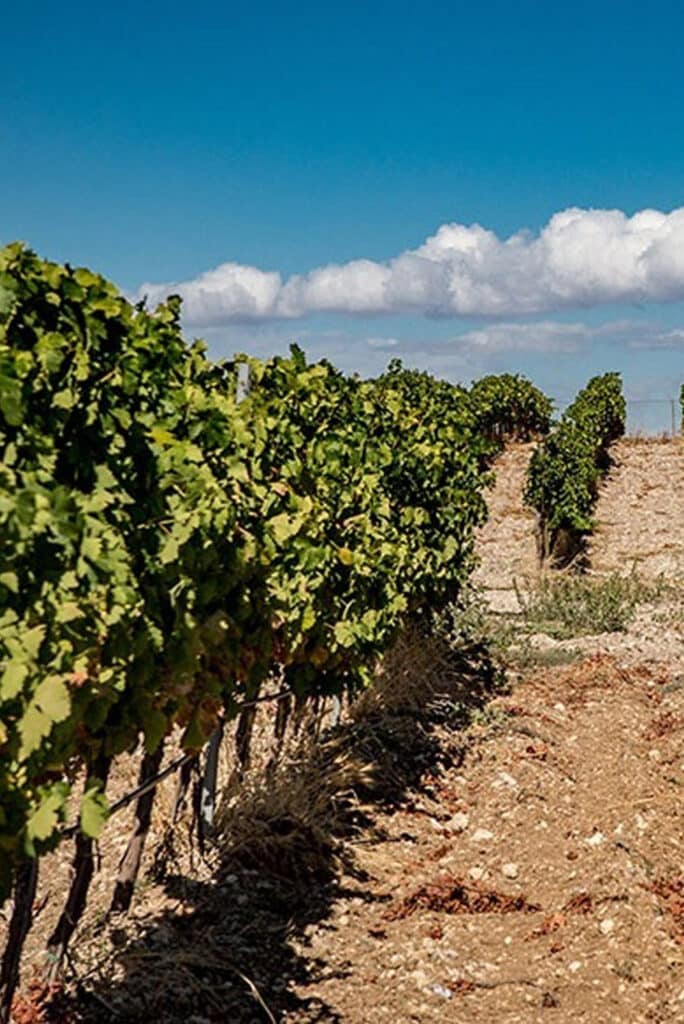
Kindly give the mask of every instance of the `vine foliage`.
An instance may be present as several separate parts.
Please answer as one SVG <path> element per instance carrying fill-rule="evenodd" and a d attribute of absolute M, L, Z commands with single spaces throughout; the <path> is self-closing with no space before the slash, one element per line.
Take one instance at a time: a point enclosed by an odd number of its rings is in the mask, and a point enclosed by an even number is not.
<path fill-rule="evenodd" d="M 609 466 L 609 445 L 625 432 L 625 405 L 619 373 L 608 373 L 591 379 L 564 413 L 559 422 L 534 452 L 528 472 L 525 500 L 539 515 L 542 557 L 567 560 L 577 553 L 584 539 L 593 529 L 593 511 L 598 495 L 598 482 Z"/>
<path fill-rule="evenodd" d="M 236 362 L 213 363 L 200 342 L 187 345 L 180 331 L 180 299 L 173 297 L 153 311 L 128 302 L 113 285 L 89 270 L 50 263 L 17 243 L 0 250 L 0 899 L 6 896 L 17 867 L 57 844 L 74 780 L 87 778 L 80 805 L 80 830 L 85 837 L 96 838 L 107 816 L 103 767 L 142 740 L 150 755 L 174 726 L 183 727 L 183 749 L 197 752 L 220 720 L 232 717 L 275 669 L 300 697 L 354 690 L 370 682 L 374 665 L 408 617 L 421 617 L 456 597 L 473 563 L 473 529 L 484 520 L 488 462 L 507 431 L 542 429 L 548 420 L 547 401 L 519 377 L 474 387 L 470 392 L 394 364 L 374 382 L 346 377 L 325 361 L 311 366 L 297 347 L 286 358 L 250 362 L 253 386 L 247 400 L 236 401 Z"/>

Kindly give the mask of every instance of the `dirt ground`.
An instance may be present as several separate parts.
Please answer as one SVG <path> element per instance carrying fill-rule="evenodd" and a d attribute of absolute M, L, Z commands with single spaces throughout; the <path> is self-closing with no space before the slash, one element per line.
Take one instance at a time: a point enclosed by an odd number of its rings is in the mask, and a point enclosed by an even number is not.
<path fill-rule="evenodd" d="M 362 886 L 348 882 L 349 894 L 335 901 L 328 919 L 308 927 L 297 947 L 318 966 L 318 980 L 299 989 L 333 1009 L 340 1021 L 594 1021 L 675 1021 L 684 1019 L 684 852 L 682 848 L 682 735 L 684 700 L 669 668 L 645 665 L 625 673 L 610 657 L 596 657 L 569 667 L 539 673 L 489 706 L 488 721 L 471 729 L 463 762 L 428 782 L 392 814 L 382 816 L 383 841 L 361 848 L 359 866 L 370 879 Z"/>
<path fill-rule="evenodd" d="M 630 571 L 633 566 L 642 575 L 684 579 L 684 441 L 681 437 L 658 440 L 626 438 L 617 442 L 610 451 L 614 462 L 600 496 L 596 511 L 597 527 L 590 548 L 591 567 L 598 572 Z"/>
<path fill-rule="evenodd" d="M 569 1022 L 659 1024 L 684 1021 L 684 636 L 681 619 L 657 606 L 643 606 L 626 632 L 560 642 L 538 637 L 539 646 L 577 648 L 571 664 L 540 664 L 503 682 L 495 672 L 475 685 L 460 664 L 442 663 L 434 652 L 399 651 L 387 671 L 423 682 L 430 696 L 420 703 L 370 702 L 339 728 L 329 752 L 274 778 L 262 801 L 278 808 L 251 847 L 224 839 L 203 858 L 182 837 L 157 875 L 145 875 L 128 918 L 107 920 L 104 912 L 123 838 L 113 825 L 102 842 L 102 865 L 84 923 L 74 943 L 66 994 L 42 1011 L 42 993 L 28 987 L 69 873 L 66 854 L 54 855 L 44 872 L 16 1024 L 124 1021 L 198 1024 L 442 1022 Z M 681 584 L 684 478 L 681 443 L 622 442 L 599 505 L 600 528 L 590 553 L 599 572 L 639 562 L 676 589 Z M 483 561 L 477 578 L 494 612 L 515 611 L 513 579 L 536 572 L 533 518 L 522 508 L 521 491 L 530 446 L 515 446 L 499 460 L 489 522 L 478 539 Z M 329 824 L 319 830 L 295 799 L 297 786 L 306 779 L 330 808 Z M 153 820 L 156 840 L 163 833 L 174 790 L 165 783 Z M 334 763 L 336 785 L 323 787 Z"/>
<path fill-rule="evenodd" d="M 480 563 L 473 576 L 474 585 L 482 588 L 490 607 L 497 612 L 515 612 L 520 610 L 514 584 L 535 578 L 538 572 L 538 564 L 535 514 L 523 504 L 523 493 L 529 460 L 535 445 L 530 443 L 520 443 L 509 446 L 497 460 L 495 486 L 487 495 L 489 515 L 487 522 L 479 529 L 477 541 Z"/>

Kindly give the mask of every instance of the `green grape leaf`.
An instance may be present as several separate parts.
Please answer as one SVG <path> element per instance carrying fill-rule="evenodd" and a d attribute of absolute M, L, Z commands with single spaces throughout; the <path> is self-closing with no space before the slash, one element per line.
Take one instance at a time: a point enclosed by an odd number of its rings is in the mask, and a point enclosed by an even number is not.
<path fill-rule="evenodd" d="M 355 641 L 355 634 L 351 624 L 346 621 L 341 621 L 336 623 L 333 631 L 335 639 L 342 647 L 352 647 Z"/>
<path fill-rule="evenodd" d="M 176 561 L 179 553 L 179 543 L 177 538 L 171 534 L 165 538 L 159 553 L 159 557 L 161 564 L 166 565 Z"/>
<path fill-rule="evenodd" d="M 0 412 L 9 426 L 18 426 L 22 423 L 24 416 L 24 407 L 22 399 L 21 390 L 18 384 L 12 381 L 0 382 Z"/>
<path fill-rule="evenodd" d="M 88 787 L 81 799 L 80 816 L 81 832 L 90 838 L 97 839 L 101 833 L 109 814 L 109 805 L 100 785 L 97 783 Z"/>
<path fill-rule="evenodd" d="M 8 663 L 0 679 L 0 697 L 3 700 L 11 700 L 18 695 L 21 691 L 23 684 L 27 677 L 29 672 L 28 665 L 15 659 Z"/>
<path fill-rule="evenodd" d="M 50 717 L 51 721 L 56 723 L 64 720 L 69 716 L 71 709 L 71 700 L 66 684 L 59 676 L 50 676 L 42 681 L 37 688 L 34 695 L 34 700 L 44 713 Z"/>
<path fill-rule="evenodd" d="M 33 701 L 27 708 L 19 723 L 19 730 L 21 738 L 21 743 L 19 753 L 19 761 L 25 760 L 29 756 L 40 746 L 41 742 L 50 732 L 54 721 L 38 706 Z"/>
<path fill-rule="evenodd" d="M 268 525 L 277 543 L 281 545 L 297 532 L 301 522 L 285 513 L 280 513 L 269 520 Z"/>
<path fill-rule="evenodd" d="M 37 659 L 46 631 L 45 626 L 40 625 L 32 628 L 24 632 L 21 638 L 22 647 L 30 659 Z"/>
<path fill-rule="evenodd" d="M 64 793 L 52 789 L 42 800 L 38 807 L 34 809 L 26 823 L 26 836 L 32 844 L 34 840 L 43 841 L 51 837 L 60 821 L 62 811 L 64 804 Z"/>
<path fill-rule="evenodd" d="M 7 571 L 0 574 L 0 583 L 10 591 L 16 594 L 19 592 L 19 582 L 17 574 L 12 571 Z"/>

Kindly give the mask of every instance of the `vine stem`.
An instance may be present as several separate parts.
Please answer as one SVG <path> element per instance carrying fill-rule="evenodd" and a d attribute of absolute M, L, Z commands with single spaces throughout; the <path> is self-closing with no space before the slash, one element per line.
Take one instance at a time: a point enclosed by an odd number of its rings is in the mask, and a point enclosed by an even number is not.
<path fill-rule="evenodd" d="M 86 907 L 88 892 L 94 871 L 94 840 L 79 831 L 75 840 L 75 853 L 73 863 L 73 877 L 65 905 L 55 928 L 48 941 L 46 957 L 47 961 L 46 979 L 49 984 L 61 979 L 64 961 L 70 940 Z M 86 781 L 86 789 L 94 782 L 99 781 L 105 789 L 112 758 L 101 753 L 93 762 Z"/>
<path fill-rule="evenodd" d="M 21 956 L 25 940 L 32 923 L 32 910 L 36 892 L 38 875 L 38 857 L 21 864 L 17 871 L 14 888 L 14 905 L 0 971 L 0 1024 L 8 1024 L 14 995 L 19 980 Z"/>
<path fill-rule="evenodd" d="M 139 777 L 139 786 L 141 793 L 136 802 L 135 817 L 135 827 L 119 865 L 118 875 L 110 907 L 110 913 L 125 913 L 129 910 L 135 885 L 139 872 L 146 840 L 150 828 L 152 808 L 157 791 L 156 787 L 147 787 L 147 783 L 158 775 L 164 748 L 163 741 L 153 753 L 145 753 L 141 762 Z"/>

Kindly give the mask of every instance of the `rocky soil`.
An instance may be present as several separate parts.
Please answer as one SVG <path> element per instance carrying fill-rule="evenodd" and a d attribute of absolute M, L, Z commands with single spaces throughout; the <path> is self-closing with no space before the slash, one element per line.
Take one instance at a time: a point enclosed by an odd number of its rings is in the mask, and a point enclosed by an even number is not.
<path fill-rule="evenodd" d="M 515 588 L 535 579 L 538 573 L 538 564 L 535 514 L 522 502 L 528 463 L 535 444 L 521 444 L 511 445 L 498 459 L 495 468 L 495 485 L 487 496 L 489 515 L 487 522 L 479 530 L 477 543 L 480 563 L 473 577 L 474 584 L 483 590 L 489 606 L 496 612 L 516 612 L 520 610 Z"/>
<path fill-rule="evenodd" d="M 602 489 L 596 512 L 597 526 L 590 549 L 591 566 L 595 572 L 630 571 L 633 567 L 642 575 L 684 580 L 684 441 L 680 438 L 658 439 L 623 439 L 613 446 L 612 453 L 614 464 Z"/>

